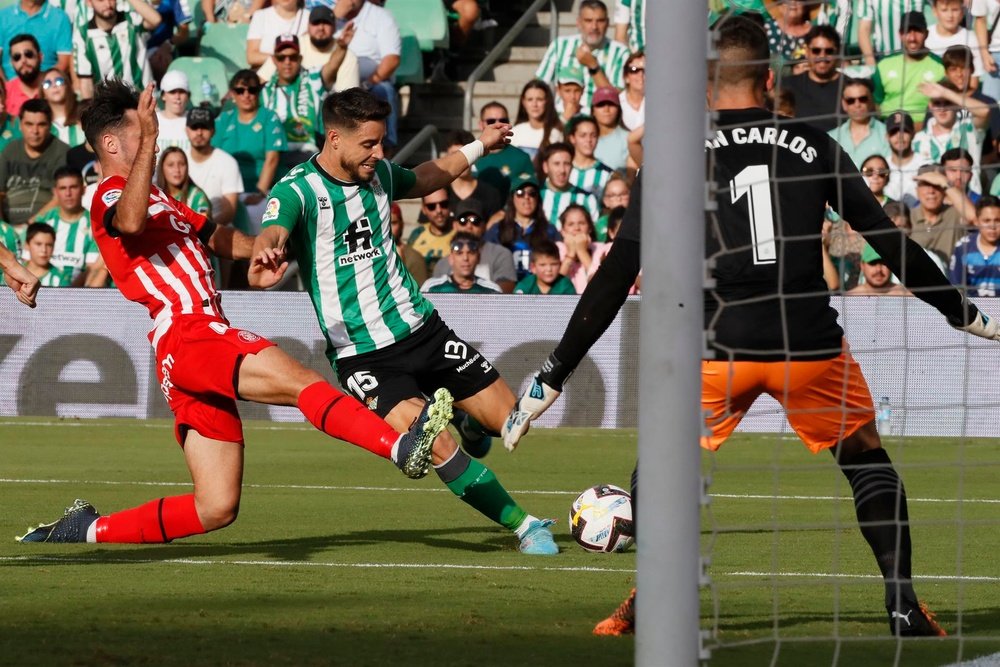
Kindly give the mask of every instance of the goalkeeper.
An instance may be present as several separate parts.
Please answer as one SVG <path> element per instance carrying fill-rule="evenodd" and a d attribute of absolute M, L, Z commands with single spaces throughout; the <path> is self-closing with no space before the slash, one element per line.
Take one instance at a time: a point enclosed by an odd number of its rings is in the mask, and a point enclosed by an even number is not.
<path fill-rule="evenodd" d="M 945 634 L 914 593 L 911 571 L 911 545 L 904 487 L 876 432 L 872 398 L 860 369 L 847 348 L 822 276 L 821 231 L 827 202 L 853 224 L 913 293 L 943 314 L 951 326 L 981 337 L 999 340 L 998 327 L 952 286 L 919 246 L 897 232 L 842 149 L 817 129 L 789 119 L 778 119 L 764 108 L 765 93 L 773 87 L 767 38 L 761 27 L 746 18 L 732 17 L 718 31 L 718 60 L 709 63 L 708 100 L 718 115 L 715 138 L 705 153 L 717 187 L 717 213 L 706 218 L 706 260 L 711 259 L 715 288 L 705 292 L 705 330 L 715 333 L 710 344 L 715 360 L 702 361 L 702 403 L 710 433 L 700 445 L 714 451 L 724 443 L 756 398 L 766 392 L 782 403 L 792 427 L 813 453 L 829 448 L 851 486 L 861 532 L 872 549 L 885 582 L 885 604 L 893 634 L 931 636 Z M 613 248 L 580 299 L 562 339 L 511 412 L 502 431 L 508 449 L 557 398 L 570 375 L 617 314 L 640 269 L 641 173 Z M 634 591 L 618 610 L 594 629 L 596 634 L 625 634 L 634 629 Z M 772 224 L 772 240 L 750 234 Z M 637 501 L 636 476 L 633 472 L 633 502 Z"/>

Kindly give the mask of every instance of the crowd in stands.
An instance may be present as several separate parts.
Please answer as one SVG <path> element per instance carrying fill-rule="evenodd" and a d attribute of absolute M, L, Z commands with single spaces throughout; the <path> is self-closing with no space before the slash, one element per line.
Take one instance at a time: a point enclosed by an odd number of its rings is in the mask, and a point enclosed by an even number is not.
<path fill-rule="evenodd" d="M 401 62 L 401 31 L 393 15 L 381 0 L 202 0 L 197 8 L 182 0 L 19 0 L 0 12 L 0 237 L 47 286 L 107 286 L 109 277 L 90 234 L 89 206 L 101 174 L 80 126 L 80 116 L 101 77 L 118 77 L 139 88 L 154 82 L 158 99 L 159 151 L 154 181 L 165 192 L 217 223 L 257 233 L 271 187 L 294 166 L 310 158 L 323 144 L 321 104 L 329 92 L 362 86 L 392 106 L 384 144 L 390 150 L 399 147 L 400 97 L 393 77 Z M 630 134 L 644 125 L 645 59 L 642 52 L 645 13 L 643 0 L 581 0 L 576 11 L 576 30 L 550 44 L 533 80 L 526 82 L 516 111 L 492 101 L 479 109 L 480 129 L 500 121 L 514 126 L 512 145 L 485 156 L 446 188 L 423 197 L 412 231 L 404 236 L 403 208 L 392 207 L 393 235 L 406 266 L 426 292 L 573 294 L 583 290 L 605 254 L 625 207 L 639 161 L 629 155 Z M 229 70 L 226 90 L 218 90 L 212 72 L 181 64 L 199 51 L 199 39 L 228 25 L 244 24 L 245 44 L 227 45 L 240 52 Z M 450 39 L 454 49 L 467 45 L 490 8 L 490 0 L 442 0 L 452 19 Z M 469 132 L 439 128 L 441 149 L 448 154 L 475 140 Z M 215 272 L 220 287 L 243 287 L 239 271 L 224 263 Z"/>

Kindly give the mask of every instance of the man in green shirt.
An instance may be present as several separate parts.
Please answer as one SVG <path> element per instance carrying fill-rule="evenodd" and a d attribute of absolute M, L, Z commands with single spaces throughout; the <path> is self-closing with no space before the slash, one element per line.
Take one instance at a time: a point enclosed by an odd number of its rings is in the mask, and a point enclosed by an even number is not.
<path fill-rule="evenodd" d="M 447 186 L 488 150 L 509 140 L 510 124 L 494 122 L 477 140 L 446 156 L 409 170 L 385 160 L 382 145 L 391 106 L 365 90 L 354 88 L 328 96 L 322 107 L 325 142 L 322 152 L 290 171 L 273 189 L 262 220 L 263 230 L 254 245 L 255 262 L 268 271 L 250 275 L 251 285 L 258 286 L 285 272 L 284 251 L 289 239 L 294 243 L 301 275 L 327 341 L 327 355 L 342 385 L 390 424 L 410 424 L 423 408 L 431 380 L 448 389 L 465 416 L 457 425 L 466 449 L 482 457 L 488 450 L 491 435 L 497 435 L 516 399 L 490 362 L 447 327 L 400 261 L 391 232 L 390 208 L 392 200 L 419 197 Z M 489 469 L 468 456 L 446 431 L 434 443 L 432 459 L 437 474 L 455 495 L 495 522 L 516 533 L 523 553 L 545 555 L 559 553 L 548 526 L 553 522 L 532 517 L 514 501 Z"/>
<path fill-rule="evenodd" d="M 522 150 L 508 144 L 494 149 L 479 159 L 473 167 L 473 176 L 493 186 L 502 193 L 509 193 L 511 181 L 534 176 L 535 170 L 530 157 Z M 500 102 L 492 101 L 483 106 L 480 112 L 479 128 L 481 132 L 491 125 L 497 123 L 511 123 L 508 109 Z"/>
<path fill-rule="evenodd" d="M 918 125 L 922 125 L 929 99 L 920 89 L 921 83 L 938 81 L 945 76 L 945 69 L 940 59 L 924 47 L 928 32 L 926 20 L 922 12 L 912 11 L 905 14 L 899 30 L 903 41 L 903 52 L 885 58 L 878 63 L 874 79 L 874 93 L 876 102 L 880 105 L 884 118 L 899 109 L 909 113 Z"/>
<path fill-rule="evenodd" d="M 448 274 L 427 280 L 421 287 L 421 291 L 427 293 L 501 294 L 502 290 L 496 283 L 476 275 L 476 268 L 480 260 L 482 240 L 473 233 L 464 231 L 456 233 L 452 239 L 450 252 L 447 258 L 450 269 Z"/>

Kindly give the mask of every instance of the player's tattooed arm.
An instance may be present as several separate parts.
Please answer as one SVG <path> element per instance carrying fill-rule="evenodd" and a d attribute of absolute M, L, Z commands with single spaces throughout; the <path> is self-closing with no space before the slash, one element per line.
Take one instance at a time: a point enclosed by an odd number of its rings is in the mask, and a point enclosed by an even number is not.
<path fill-rule="evenodd" d="M 255 239 L 251 255 L 251 262 L 248 274 L 248 282 L 251 287 L 262 288 L 272 287 L 280 281 L 288 267 L 288 263 L 285 259 L 285 248 L 289 235 L 288 230 L 279 225 L 273 225 L 265 228 L 259 236 Z"/>

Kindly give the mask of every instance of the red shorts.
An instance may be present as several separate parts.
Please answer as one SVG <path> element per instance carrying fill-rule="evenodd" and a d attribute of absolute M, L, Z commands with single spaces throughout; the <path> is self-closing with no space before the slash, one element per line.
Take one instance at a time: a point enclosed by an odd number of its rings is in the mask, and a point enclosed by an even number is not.
<path fill-rule="evenodd" d="M 182 316 L 174 321 L 158 342 L 156 353 L 157 373 L 161 390 L 175 416 L 175 436 L 182 447 L 187 429 L 193 429 L 206 438 L 243 444 L 242 424 L 236 406 L 238 370 L 242 359 L 249 354 L 255 354 L 276 344 L 254 333 L 234 328 L 216 318 L 199 316 Z"/>
<path fill-rule="evenodd" d="M 832 447 L 875 418 L 873 402 L 869 389 L 858 365 L 845 345 L 843 353 L 834 359 L 815 361 L 765 362 L 735 361 L 702 361 L 702 408 L 706 412 L 705 423 L 712 434 L 701 439 L 702 448 L 717 450 L 732 433 L 755 400 L 763 393 L 769 394 L 784 407 L 789 423 L 808 448 L 815 453 Z"/>

